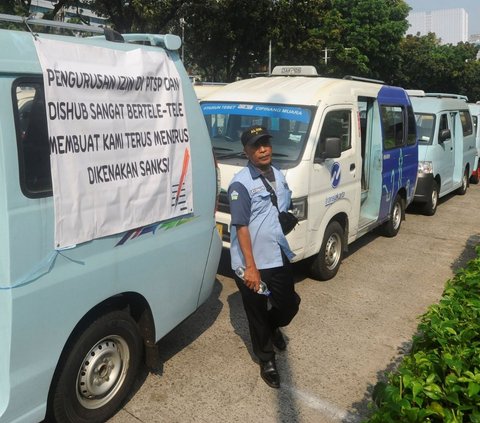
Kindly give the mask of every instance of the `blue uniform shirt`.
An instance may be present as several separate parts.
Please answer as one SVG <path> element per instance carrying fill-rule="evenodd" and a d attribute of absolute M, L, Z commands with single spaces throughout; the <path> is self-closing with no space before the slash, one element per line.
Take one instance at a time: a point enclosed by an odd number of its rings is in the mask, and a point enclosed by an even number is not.
<path fill-rule="evenodd" d="M 234 176 L 228 190 L 231 216 L 231 265 L 233 270 L 246 264 L 237 238 L 236 225 L 248 225 L 251 239 L 254 259 L 258 269 L 265 269 L 283 266 L 282 252 L 291 260 L 295 255 L 291 250 L 281 228 L 278 217 L 278 211 L 272 203 L 270 195 L 260 177 L 260 172 L 250 161 L 247 166 Z M 280 211 L 287 211 L 291 201 L 291 193 L 284 176 L 278 169 L 272 167 L 275 177 L 275 190 Z"/>

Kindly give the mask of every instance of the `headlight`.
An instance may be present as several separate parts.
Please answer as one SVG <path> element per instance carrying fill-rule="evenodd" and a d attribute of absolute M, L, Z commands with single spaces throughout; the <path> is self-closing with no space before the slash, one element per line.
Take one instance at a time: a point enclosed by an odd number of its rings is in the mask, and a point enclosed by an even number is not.
<path fill-rule="evenodd" d="M 433 173 L 433 165 L 431 161 L 419 161 L 418 164 L 418 171 L 419 175 L 421 173 L 429 174 Z"/>
<path fill-rule="evenodd" d="M 307 212 L 308 208 L 307 197 L 301 197 L 303 198 L 292 199 L 292 207 L 293 205 L 292 211 L 295 216 L 300 220 L 304 220 L 307 219 Z"/>

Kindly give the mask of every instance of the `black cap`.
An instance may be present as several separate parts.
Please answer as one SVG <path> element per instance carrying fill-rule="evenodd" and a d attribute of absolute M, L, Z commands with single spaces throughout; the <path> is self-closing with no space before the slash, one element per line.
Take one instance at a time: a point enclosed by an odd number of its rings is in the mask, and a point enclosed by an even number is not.
<path fill-rule="evenodd" d="M 254 144 L 256 142 L 260 139 L 265 137 L 268 138 L 272 138 L 272 135 L 270 135 L 266 128 L 257 125 L 249 128 L 242 133 L 241 140 L 243 146 Z"/>

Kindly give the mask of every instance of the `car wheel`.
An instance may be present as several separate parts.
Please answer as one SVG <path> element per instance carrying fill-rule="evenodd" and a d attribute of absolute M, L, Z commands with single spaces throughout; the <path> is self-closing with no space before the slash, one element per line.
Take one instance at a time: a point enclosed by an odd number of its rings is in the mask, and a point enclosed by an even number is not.
<path fill-rule="evenodd" d="M 397 195 L 392 206 L 391 214 L 389 220 L 383 224 L 383 234 L 388 237 L 392 237 L 396 236 L 400 229 L 401 223 L 403 219 L 404 215 L 404 211 L 403 200 L 401 196 Z"/>
<path fill-rule="evenodd" d="M 344 242 L 344 232 L 341 226 L 338 222 L 334 221 L 327 226 L 319 253 L 315 257 L 310 268 L 312 277 L 319 280 L 328 280 L 334 277 L 338 271 L 343 256 Z"/>
<path fill-rule="evenodd" d="M 469 182 L 469 176 L 467 170 L 468 169 L 466 169 L 463 175 L 462 180 L 462 184 L 460 188 L 458 188 L 457 193 L 460 195 L 464 195 L 466 194 Z"/>
<path fill-rule="evenodd" d="M 429 199 L 424 206 L 423 209 L 424 214 L 428 216 L 433 216 L 436 212 L 437 209 L 439 196 L 438 191 L 438 183 L 434 180 L 432 184 L 432 190 L 431 195 Z"/>
<path fill-rule="evenodd" d="M 475 172 L 474 171 L 470 177 L 470 183 L 473 184 L 478 184 L 480 179 L 479 177 L 480 175 L 480 166 Z"/>
<path fill-rule="evenodd" d="M 74 422 L 104 422 L 118 410 L 126 397 L 137 376 L 142 355 L 142 340 L 136 323 L 129 314 L 123 311 L 112 311 L 100 317 L 88 326 L 73 342 L 65 357 L 57 371 L 58 375 L 51 391 L 49 406 L 49 413 L 51 420 L 61 423 Z"/>

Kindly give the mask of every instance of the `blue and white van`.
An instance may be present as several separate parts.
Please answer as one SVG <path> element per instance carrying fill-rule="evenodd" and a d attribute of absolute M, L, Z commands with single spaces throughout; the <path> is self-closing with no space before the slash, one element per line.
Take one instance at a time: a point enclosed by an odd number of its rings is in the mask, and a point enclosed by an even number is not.
<path fill-rule="evenodd" d="M 466 97 L 454 94 L 434 93 L 426 93 L 421 90 L 407 90 L 414 110 L 419 141 L 419 157 L 418 180 L 414 201 L 421 204 L 426 215 L 435 215 L 438 203 L 438 199 L 454 191 L 461 195 L 465 194 L 469 185 L 469 179 L 472 172 L 475 168 L 475 158 L 477 153 L 474 129 L 470 112 Z"/>
<path fill-rule="evenodd" d="M 476 139 L 476 147 L 477 153 L 475 159 L 474 166 L 472 170 L 472 173 L 470 177 L 470 183 L 478 184 L 480 180 L 480 119 L 480 101 L 474 104 L 470 103 L 468 105 L 471 113 L 474 130 L 475 135 Z"/>
<path fill-rule="evenodd" d="M 335 277 L 348 244 L 380 225 L 387 236 L 395 236 L 399 230 L 405 209 L 413 199 L 417 177 L 418 155 L 415 121 L 409 97 L 402 88 L 385 85 L 381 82 L 358 78 L 336 79 L 319 77 L 314 67 L 285 66 L 275 68 L 271 76 L 244 80 L 232 83 L 205 97 L 201 103 L 221 172 L 222 191 L 216 217 L 225 247 L 229 247 L 230 221 L 229 208 L 226 192 L 232 177 L 247 163 L 240 140 L 241 132 L 253 124 L 265 126 L 272 135 L 273 162 L 285 175 L 293 196 L 293 209 L 300 223 L 287 237 L 297 260 L 311 258 L 311 272 L 313 277 L 324 280 Z"/>
<path fill-rule="evenodd" d="M 177 51 L 181 44 L 179 37 L 171 35 L 108 35 L 83 38 L 0 29 L 0 266 L 0 423 L 64 422 L 104 422 L 118 410 L 132 388 L 141 363 L 158 366 L 157 341 L 196 310 L 211 295 L 222 248 L 214 217 L 217 187 L 215 165 L 210 141 L 201 109 Z M 55 245 L 56 211 L 56 186 L 52 187 L 51 157 L 54 145 L 72 157 L 81 149 L 95 144 L 82 144 L 85 137 L 74 134 L 60 143 L 47 128 L 47 104 L 50 120 L 56 109 L 67 117 L 77 114 L 86 122 L 75 122 L 82 131 L 93 125 L 93 115 L 107 127 L 103 140 L 113 157 L 124 145 L 125 137 L 119 133 L 127 118 L 105 121 L 122 109 L 110 102 L 114 85 L 126 102 L 135 90 L 124 90 L 123 79 L 95 72 L 87 74 L 75 69 L 64 78 L 59 70 L 57 85 L 74 85 L 83 77 L 93 89 L 90 98 L 101 95 L 105 108 L 79 108 L 83 103 L 46 103 L 45 86 L 35 44 L 46 40 L 63 43 L 67 47 L 59 53 L 63 57 L 69 49 L 89 49 L 81 60 L 90 66 L 97 66 L 93 58 L 97 51 L 118 58 L 130 52 L 142 64 L 147 56 L 154 62 L 161 55 L 163 64 L 178 73 L 168 87 L 183 91 L 183 100 L 164 108 L 156 108 L 146 103 L 121 103 L 125 113 L 129 108 L 137 133 L 128 133 L 130 146 L 149 157 L 146 126 L 158 113 L 186 117 L 186 125 L 180 137 L 188 154 L 179 168 L 172 165 L 172 157 L 144 162 L 137 169 L 129 163 L 130 172 L 108 173 L 110 166 L 98 167 L 96 183 L 136 176 L 138 180 L 148 167 L 151 178 L 155 178 L 154 164 L 158 172 L 179 171 L 186 177 L 175 186 L 175 193 L 160 207 L 183 207 L 185 191 L 190 191 L 193 206 L 174 218 L 135 226 L 137 204 L 125 203 L 114 212 L 121 217 L 134 216 L 131 229 L 61 248 Z M 108 184 L 104 195 L 115 199 L 129 194 L 133 179 Z M 29 25 L 57 26 L 76 31 L 86 31 L 83 26 L 40 20 L 28 20 Z M 158 90 L 167 80 L 148 75 L 148 90 Z M 96 220 L 102 206 L 95 204 L 88 210 Z M 22 18 L 2 15 L 2 19 L 22 23 Z M 133 69 L 116 67 L 111 71 L 126 72 Z M 91 197 L 87 193 L 80 201 L 89 204 Z M 111 134 L 118 134 L 114 143 L 109 143 Z M 78 232 L 89 222 L 82 220 Z M 133 71 L 141 72 L 143 68 L 135 66 Z M 143 190 L 143 178 L 137 189 Z M 191 177 L 192 185 L 185 183 Z"/>

